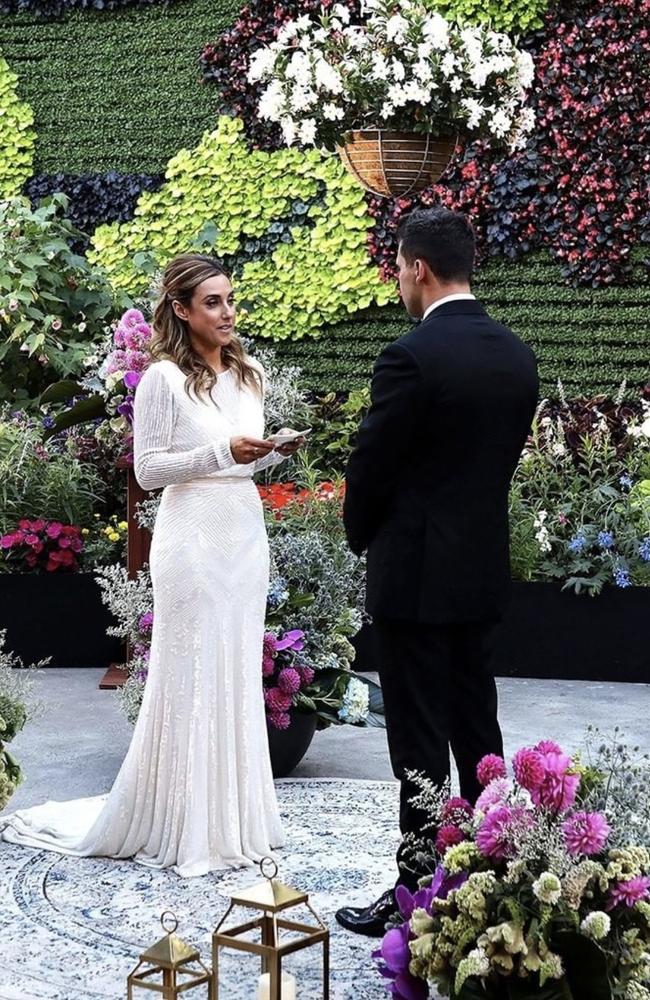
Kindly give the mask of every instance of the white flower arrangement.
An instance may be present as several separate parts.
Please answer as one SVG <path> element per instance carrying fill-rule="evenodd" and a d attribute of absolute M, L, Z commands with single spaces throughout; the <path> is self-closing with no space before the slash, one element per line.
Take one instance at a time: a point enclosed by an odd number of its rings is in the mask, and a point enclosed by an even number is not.
<path fill-rule="evenodd" d="M 348 10 L 339 4 L 317 16 L 305 15 L 284 25 L 274 42 L 258 49 L 251 55 L 248 82 L 266 84 L 259 101 L 258 117 L 279 123 L 287 145 L 322 146 L 333 150 L 351 130 L 375 128 L 429 133 L 439 138 L 452 138 L 463 133 L 471 139 L 487 137 L 518 149 L 535 122 L 532 110 L 523 105 L 534 75 L 534 62 L 528 53 L 517 48 L 508 36 L 483 26 L 461 26 L 430 10 L 426 0 L 369 0 L 363 6 L 362 23 L 351 24 Z"/>

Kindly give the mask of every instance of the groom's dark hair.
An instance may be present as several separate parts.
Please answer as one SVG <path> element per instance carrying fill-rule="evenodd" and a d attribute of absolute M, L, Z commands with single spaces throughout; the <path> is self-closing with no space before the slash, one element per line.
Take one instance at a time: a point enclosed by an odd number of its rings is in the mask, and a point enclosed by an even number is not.
<path fill-rule="evenodd" d="M 475 238 L 473 229 L 466 216 L 439 206 L 434 208 L 418 209 L 409 214 L 399 226 L 397 235 L 402 255 L 410 264 L 417 258 L 425 261 L 436 277 L 443 282 L 458 281 L 469 281 L 474 267 L 475 251 Z"/>

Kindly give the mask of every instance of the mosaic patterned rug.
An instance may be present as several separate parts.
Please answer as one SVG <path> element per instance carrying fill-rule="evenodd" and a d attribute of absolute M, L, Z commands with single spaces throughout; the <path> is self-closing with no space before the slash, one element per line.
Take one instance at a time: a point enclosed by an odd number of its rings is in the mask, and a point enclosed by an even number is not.
<path fill-rule="evenodd" d="M 162 910 L 171 909 L 179 919 L 179 935 L 198 947 L 206 964 L 211 964 L 211 933 L 225 911 L 232 891 L 260 880 L 254 869 L 214 873 L 198 879 L 186 879 L 131 863 L 98 858 L 79 859 L 3 843 L 0 847 L 0 1000 L 117 1000 L 126 996 L 126 977 L 137 963 L 140 953 L 162 936 L 159 920 Z M 392 883 L 397 840 L 398 786 L 389 782 L 289 779 L 278 783 L 278 795 L 289 844 L 278 856 L 282 881 L 308 891 L 313 907 L 331 928 L 331 997 L 336 1000 L 383 1000 L 388 993 L 369 956 L 378 941 L 343 932 L 334 921 L 334 912 L 340 905 L 365 905 Z M 233 954 L 233 958 L 221 963 L 220 1000 L 253 1000 L 257 995 L 257 959 Z M 315 1000 L 319 997 L 320 953 L 316 947 L 290 956 L 286 967 L 297 979 L 297 1000 Z M 204 998 L 208 992 L 198 987 L 187 995 Z"/>

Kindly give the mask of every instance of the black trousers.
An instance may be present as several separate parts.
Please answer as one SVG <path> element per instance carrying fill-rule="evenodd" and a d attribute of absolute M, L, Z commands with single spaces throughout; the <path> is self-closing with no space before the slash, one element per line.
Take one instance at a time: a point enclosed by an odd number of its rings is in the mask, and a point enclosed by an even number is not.
<path fill-rule="evenodd" d="M 380 677 L 384 700 L 388 743 L 393 772 L 400 781 L 400 827 L 402 834 L 420 834 L 425 816 L 409 802 L 419 789 L 405 778 L 405 770 L 423 771 L 437 785 L 450 776 L 450 746 L 459 774 L 461 795 L 473 803 L 482 791 L 475 774 L 477 762 L 487 753 L 503 754 L 502 737 L 497 717 L 497 693 L 492 664 L 495 623 L 433 625 L 393 620 L 381 620 L 374 623 Z M 397 854 L 399 881 L 413 889 L 417 886 L 417 875 L 403 867 L 403 848 L 401 844 Z"/>

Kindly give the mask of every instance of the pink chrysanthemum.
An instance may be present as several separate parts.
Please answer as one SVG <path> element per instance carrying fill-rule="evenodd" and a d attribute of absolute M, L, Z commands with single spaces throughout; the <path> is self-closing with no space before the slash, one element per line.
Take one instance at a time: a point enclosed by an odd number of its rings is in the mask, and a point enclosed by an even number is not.
<path fill-rule="evenodd" d="M 604 816 L 598 813 L 577 812 L 563 823 L 563 831 L 568 852 L 572 855 L 596 855 L 603 849 L 610 832 L 610 828 Z"/>
<path fill-rule="evenodd" d="M 292 703 L 292 699 L 291 695 L 286 694 L 277 687 L 272 687 L 265 690 L 264 695 L 266 704 L 270 713 L 280 713 L 288 711 Z"/>
<path fill-rule="evenodd" d="M 301 684 L 301 679 L 298 671 L 290 667 L 281 670 L 278 679 L 278 686 L 285 694 L 292 695 L 299 691 Z"/>
<path fill-rule="evenodd" d="M 494 808 L 486 816 L 482 822 L 476 835 L 476 843 L 480 852 L 486 857 L 501 859 L 507 858 L 512 849 L 512 842 L 511 832 L 513 816 L 513 811 L 510 807 L 502 805 Z"/>
<path fill-rule="evenodd" d="M 650 893 L 650 877 L 646 876 L 638 876 L 628 880 L 616 883 L 610 890 L 610 896 L 606 907 L 609 911 L 619 904 L 624 905 L 630 908 L 640 901 L 647 899 Z"/>
<path fill-rule="evenodd" d="M 281 730 L 285 730 L 289 728 L 290 724 L 290 715 L 286 712 L 273 712 L 268 715 L 270 724 L 275 728 Z"/>
<path fill-rule="evenodd" d="M 263 655 L 266 656 L 273 657 L 277 649 L 277 641 L 275 635 L 272 633 L 265 633 L 263 640 Z"/>
<path fill-rule="evenodd" d="M 462 821 L 464 819 L 471 819 L 474 811 L 472 805 L 465 799 L 461 797 L 452 797 L 445 804 L 442 810 L 441 817 L 444 824 Z"/>
<path fill-rule="evenodd" d="M 544 762 L 541 754 L 536 750 L 529 748 L 523 748 L 516 753 L 513 759 L 513 768 L 515 777 L 520 786 L 530 791 L 540 787 L 545 775 L 545 771 Z"/>
<path fill-rule="evenodd" d="M 507 777 L 507 772 L 505 762 L 503 758 L 494 754 L 490 754 L 483 757 L 479 762 L 477 766 L 476 772 L 478 780 L 484 788 L 495 779 Z"/>
<path fill-rule="evenodd" d="M 505 778 L 508 774 L 505 760 L 494 753 L 489 753 L 479 761 L 476 767 L 476 776 L 484 788 L 497 778 Z"/>
<path fill-rule="evenodd" d="M 466 840 L 465 834 L 457 827 L 453 825 L 445 825 L 440 828 L 437 834 L 435 842 L 435 848 L 442 856 L 448 848 Z"/>
<path fill-rule="evenodd" d="M 541 754 L 552 753 L 561 754 L 563 753 L 562 749 L 555 741 L 547 740 L 542 740 L 533 748 Z"/>
<path fill-rule="evenodd" d="M 572 759 L 562 752 L 549 751 L 542 755 L 545 772 L 541 785 L 531 791 L 532 800 L 537 805 L 559 812 L 564 812 L 573 806 L 580 782 L 580 775 L 567 773 L 573 766 Z"/>
<path fill-rule="evenodd" d="M 145 324 L 145 320 L 142 312 L 134 308 L 131 308 L 124 313 L 119 321 L 119 325 L 126 329 L 131 329 L 141 324 Z"/>
<path fill-rule="evenodd" d="M 496 806 L 503 804 L 512 790 L 510 781 L 506 778 L 497 778 L 492 781 L 484 790 L 479 797 L 475 805 L 476 812 L 487 813 Z"/>

